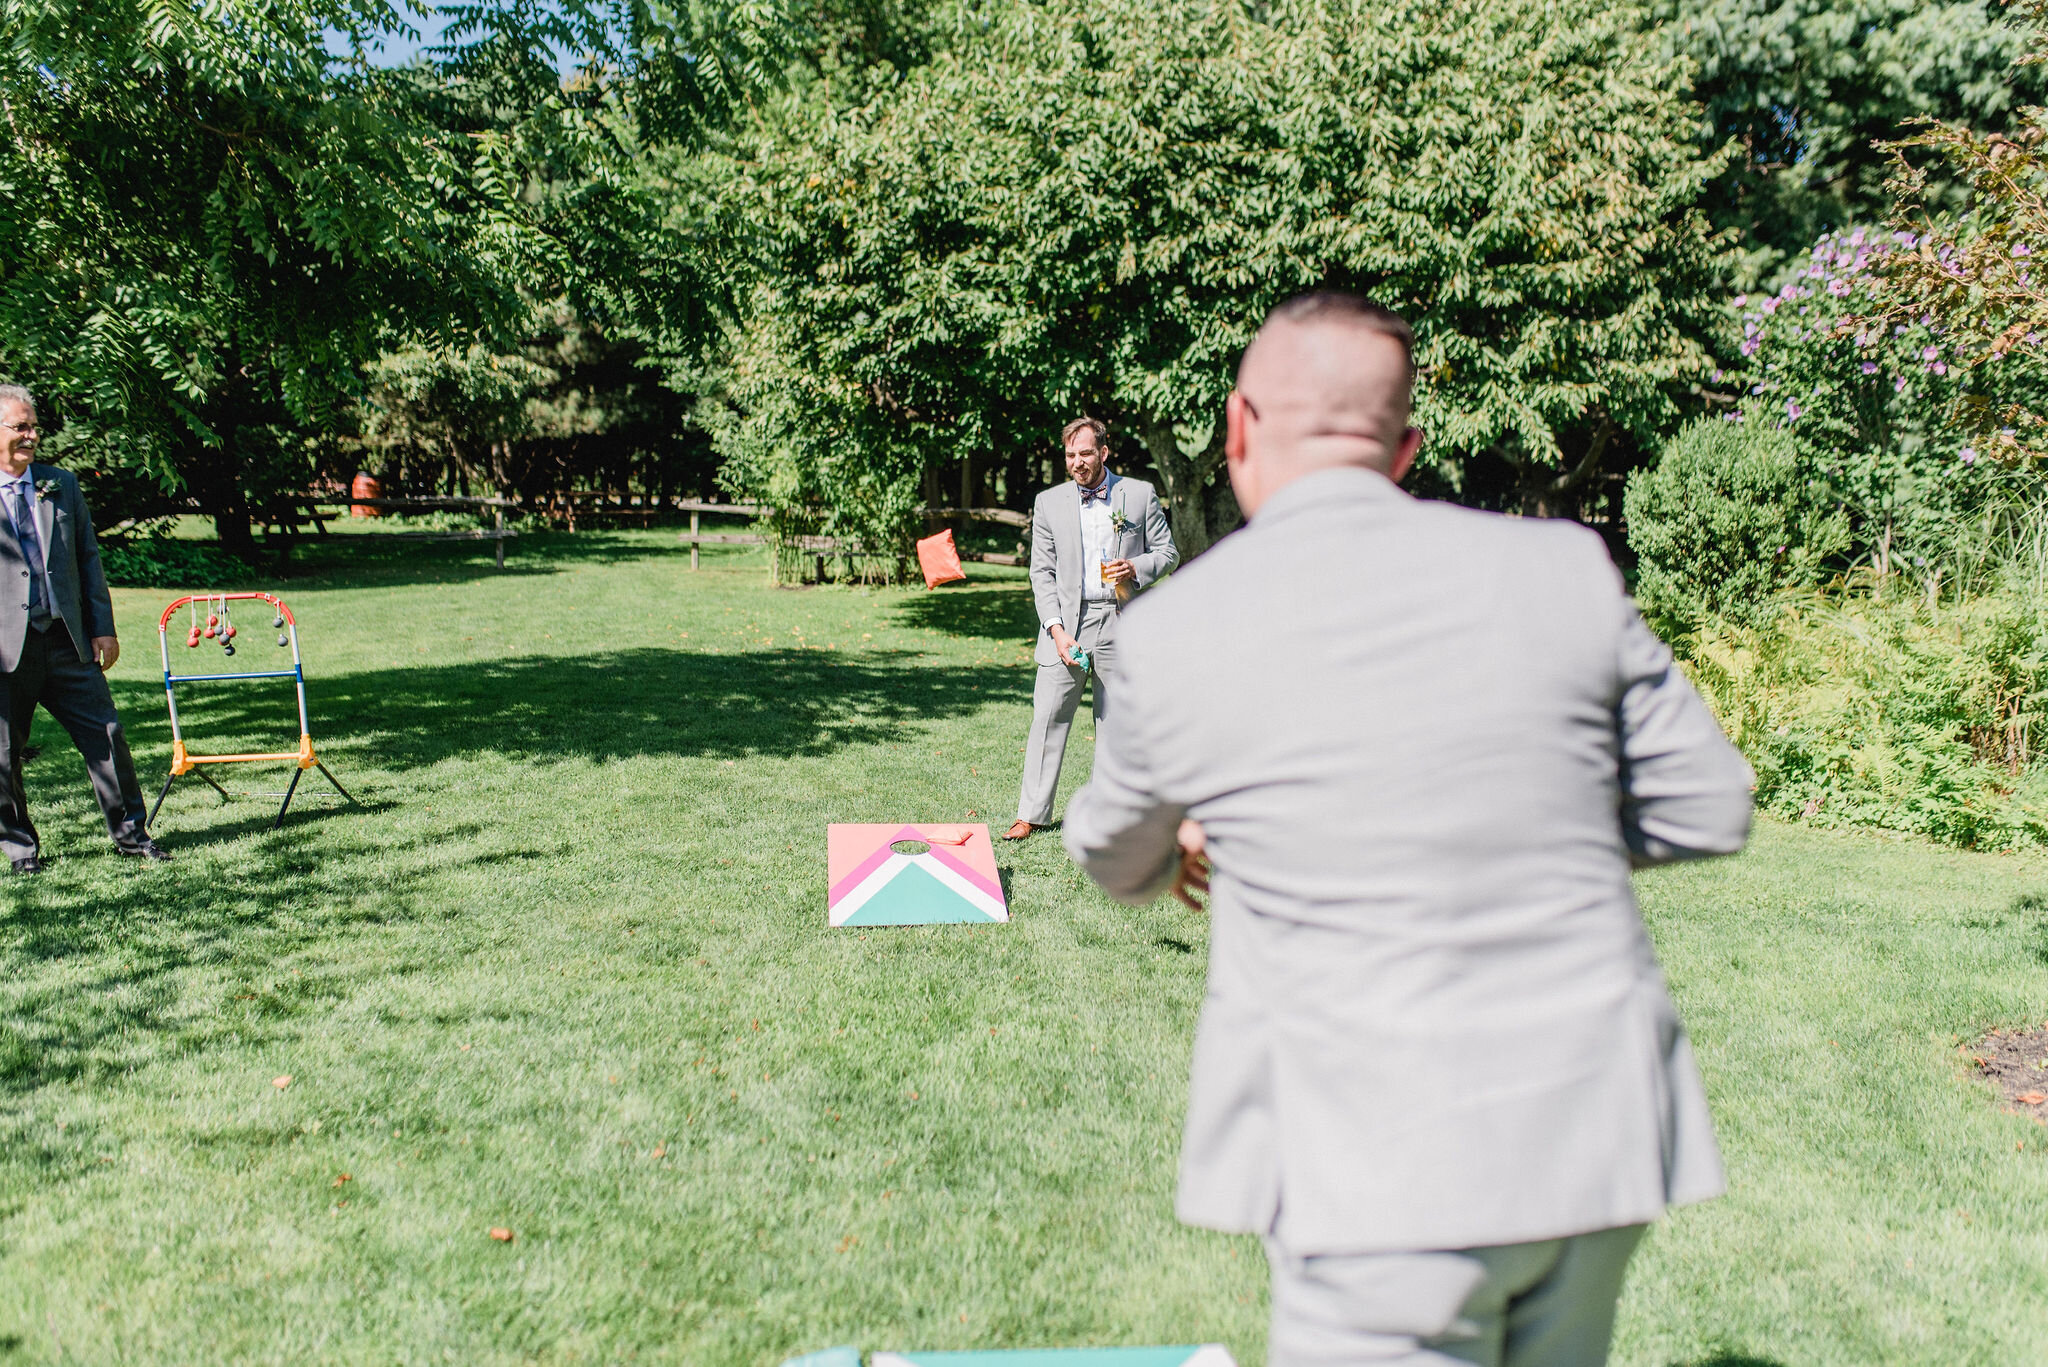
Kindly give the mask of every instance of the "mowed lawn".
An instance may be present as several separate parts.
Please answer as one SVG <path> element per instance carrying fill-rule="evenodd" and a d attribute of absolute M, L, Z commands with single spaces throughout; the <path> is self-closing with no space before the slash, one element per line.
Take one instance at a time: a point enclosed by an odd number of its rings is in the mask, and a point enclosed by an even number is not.
<path fill-rule="evenodd" d="M 1131 912 L 1093 893 L 1050 836 L 1002 851 L 1011 925 L 830 933 L 823 926 L 827 821 L 1009 820 L 1029 709 L 1031 605 L 1013 571 L 942 591 L 769 588 L 758 555 L 729 551 L 692 574 L 672 532 L 522 538 L 503 574 L 474 546 L 336 538 L 280 586 L 301 617 L 318 749 L 365 805 L 345 809 L 315 776 L 280 832 L 265 797 L 224 804 L 196 780 L 175 788 L 157 828 L 178 862 L 138 869 L 109 852 L 74 751 L 47 718 L 27 779 L 54 863 L 41 879 L 0 881 L 0 1363 L 773 1363 L 836 1342 L 878 1349 L 1225 1341 L 1245 1364 L 1263 1361 L 1265 1281 L 1257 1242 L 1178 1228 L 1170 1203 L 1189 1041 L 1203 986 L 1205 923 L 1171 904 Z M 1616 1360 L 1643 1367 L 2039 1363 L 2048 1327 L 2048 1129 L 2000 1112 L 1955 1047 L 1987 1028 L 2048 1021 L 2048 863 L 1770 825 L 1743 859 L 1644 877 L 1645 906 L 1712 1090 L 1734 1194 L 1660 1226 L 1635 1263 Z M 124 590 L 117 690 L 151 792 L 169 752 L 153 624 L 170 591 Z M 250 684 L 190 689 L 194 748 L 293 743 L 287 690 Z M 239 665 L 273 666 L 267 618 L 249 614 Z M 230 787 L 281 788 L 276 770 L 224 775 Z M 1065 787 L 1086 777 L 1085 721 Z"/>

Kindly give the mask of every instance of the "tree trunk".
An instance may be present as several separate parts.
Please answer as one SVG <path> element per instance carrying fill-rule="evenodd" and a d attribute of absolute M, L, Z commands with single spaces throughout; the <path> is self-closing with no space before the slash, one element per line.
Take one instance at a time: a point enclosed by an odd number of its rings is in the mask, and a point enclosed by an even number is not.
<path fill-rule="evenodd" d="M 1219 419 L 1206 447 L 1192 459 L 1183 453 L 1171 421 L 1154 418 L 1141 418 L 1138 425 L 1145 446 L 1162 477 L 1171 528 L 1182 563 L 1187 563 L 1209 547 L 1216 537 L 1210 504 L 1215 500 L 1209 485 L 1224 463 L 1223 447 L 1224 427 Z"/>
<path fill-rule="evenodd" d="M 1538 517 L 1577 516 L 1582 500 L 1579 491 L 1600 470 L 1616 429 L 1612 419 L 1602 416 L 1589 440 L 1585 453 L 1572 469 L 1556 474 L 1541 466 L 1517 464 L 1520 486 L 1519 499 L 1522 515 Z"/>

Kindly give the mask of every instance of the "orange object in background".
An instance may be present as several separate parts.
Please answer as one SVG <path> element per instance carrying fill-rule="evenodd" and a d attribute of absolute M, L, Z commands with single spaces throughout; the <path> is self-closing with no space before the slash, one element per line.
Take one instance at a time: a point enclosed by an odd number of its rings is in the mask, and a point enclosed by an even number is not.
<path fill-rule="evenodd" d="M 354 478 L 351 485 L 351 498 L 374 499 L 381 497 L 381 483 L 366 472 L 359 472 Z M 382 516 L 383 509 L 359 504 L 350 504 L 350 516 L 357 518 Z"/>
<path fill-rule="evenodd" d="M 935 535 L 915 542 L 921 569 L 928 589 L 935 588 L 942 583 L 967 579 L 953 540 L 952 530 L 948 529 Z"/>

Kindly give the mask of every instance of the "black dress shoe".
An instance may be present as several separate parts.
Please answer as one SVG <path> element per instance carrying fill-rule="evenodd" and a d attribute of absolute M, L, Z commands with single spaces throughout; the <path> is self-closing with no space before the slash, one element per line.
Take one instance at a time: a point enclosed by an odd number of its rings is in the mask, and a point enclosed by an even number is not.
<path fill-rule="evenodd" d="M 170 862 L 174 856 L 159 846 L 152 840 L 146 839 L 136 846 L 119 850 L 123 855 L 147 862 Z"/>
<path fill-rule="evenodd" d="M 38 857 L 32 856 L 12 861 L 12 869 L 17 874 L 37 874 L 44 871 L 44 866 Z"/>

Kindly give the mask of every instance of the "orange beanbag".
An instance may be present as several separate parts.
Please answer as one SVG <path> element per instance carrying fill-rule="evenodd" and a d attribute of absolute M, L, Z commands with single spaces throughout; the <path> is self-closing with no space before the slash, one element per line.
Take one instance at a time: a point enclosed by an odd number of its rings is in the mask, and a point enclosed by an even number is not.
<path fill-rule="evenodd" d="M 928 589 L 936 588 L 941 583 L 966 579 L 953 539 L 952 531 L 948 529 L 935 535 L 915 542 L 921 570 Z"/>

